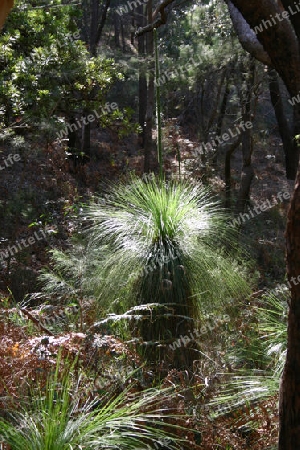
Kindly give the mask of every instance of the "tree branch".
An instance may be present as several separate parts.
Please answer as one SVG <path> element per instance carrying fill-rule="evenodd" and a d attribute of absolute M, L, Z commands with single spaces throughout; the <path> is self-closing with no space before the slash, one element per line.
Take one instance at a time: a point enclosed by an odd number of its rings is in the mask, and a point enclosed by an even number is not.
<path fill-rule="evenodd" d="M 175 1 L 176 0 L 163 0 L 156 8 L 152 16 L 154 21 L 146 26 L 142 28 L 139 28 L 136 32 L 136 36 L 140 36 L 145 33 L 153 31 L 153 29 L 158 28 L 167 22 L 167 13 L 165 10 L 166 7 Z M 158 14 L 159 15 L 161 16 L 157 18 Z"/>
<path fill-rule="evenodd" d="M 262 45 L 257 38 L 256 34 L 251 28 L 240 12 L 233 4 L 231 0 L 224 0 L 227 4 L 229 12 L 232 22 L 234 29 L 243 48 L 250 54 L 259 61 L 271 67 L 272 63 L 270 57 L 264 49 Z"/>
<path fill-rule="evenodd" d="M 39 320 L 34 317 L 29 311 L 24 308 L 20 308 L 21 312 L 25 315 L 37 326 L 43 331 L 47 333 L 47 334 L 51 336 L 55 336 L 51 331 L 41 324 Z"/>
<path fill-rule="evenodd" d="M 300 68 L 299 45 L 293 26 L 289 20 L 275 20 L 277 13 L 281 18 L 282 12 L 282 2 L 277 3 L 272 0 L 246 0 L 230 0 L 239 11 L 250 26 L 254 31 L 256 29 L 258 39 L 269 56 L 275 69 L 280 75 L 287 87 L 291 96 L 298 95 L 300 88 Z M 274 20 L 271 23 L 271 16 Z"/>

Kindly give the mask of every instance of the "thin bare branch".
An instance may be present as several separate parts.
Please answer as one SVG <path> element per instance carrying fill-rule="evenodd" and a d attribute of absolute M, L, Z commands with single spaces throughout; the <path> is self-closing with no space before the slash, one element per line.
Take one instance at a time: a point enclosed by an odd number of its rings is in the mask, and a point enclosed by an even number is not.
<path fill-rule="evenodd" d="M 176 0 L 163 0 L 156 8 L 153 13 L 153 22 L 144 27 L 140 28 L 136 31 L 136 36 L 140 36 L 145 33 L 153 31 L 153 29 L 158 28 L 167 22 L 167 13 L 165 9 L 166 7 L 175 1 Z"/>

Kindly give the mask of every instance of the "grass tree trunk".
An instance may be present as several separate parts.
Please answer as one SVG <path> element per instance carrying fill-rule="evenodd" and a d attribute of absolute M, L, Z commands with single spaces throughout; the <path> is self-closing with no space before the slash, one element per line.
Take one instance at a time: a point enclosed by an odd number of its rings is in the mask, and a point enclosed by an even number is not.
<path fill-rule="evenodd" d="M 139 327 L 139 333 L 145 345 L 144 353 L 147 360 L 155 366 L 159 361 L 165 368 L 174 367 L 180 370 L 192 369 L 194 360 L 198 358 L 197 345 L 194 339 L 196 308 L 192 300 L 192 291 L 188 278 L 188 274 L 183 264 L 183 259 L 179 248 L 175 244 L 170 253 L 170 243 L 166 243 L 165 250 L 158 255 L 155 248 L 149 253 L 156 255 L 155 259 L 150 258 L 148 263 L 149 273 L 145 272 L 141 285 L 139 301 L 144 305 L 157 303 L 158 307 L 151 307 Z"/>

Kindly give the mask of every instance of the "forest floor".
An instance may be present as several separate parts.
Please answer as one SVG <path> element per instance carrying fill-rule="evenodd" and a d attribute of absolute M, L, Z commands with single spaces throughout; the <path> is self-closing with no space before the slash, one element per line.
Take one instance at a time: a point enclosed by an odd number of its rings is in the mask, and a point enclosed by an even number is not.
<path fill-rule="evenodd" d="M 8 408 L 11 400 L 16 401 L 32 380 L 48 370 L 49 365 L 60 347 L 67 354 L 93 359 L 95 356 L 87 346 L 86 333 L 78 328 L 56 333 L 45 346 L 41 341 L 46 332 L 41 330 L 32 319 L 27 320 L 20 312 L 20 303 L 28 293 L 38 291 L 37 275 L 40 269 L 49 263 L 48 251 L 52 248 L 66 248 L 68 239 L 76 232 L 76 215 L 95 193 L 109 182 L 126 176 L 132 171 L 142 175 L 143 156 L 136 139 L 130 137 L 119 142 L 114 134 L 108 131 L 95 131 L 92 138 L 91 160 L 84 165 L 75 165 L 73 161 L 67 158 L 63 147 L 58 144 L 41 147 L 37 142 L 31 146 L 31 151 L 4 146 L 0 147 L 0 163 L 2 167 L 0 183 L 0 214 L 1 226 L 0 252 L 4 251 L 20 242 L 29 242 L 29 238 L 43 230 L 45 235 L 1 261 L 0 286 L 0 413 Z M 251 190 L 251 200 L 253 207 L 269 200 L 272 207 L 243 224 L 241 237 L 249 246 L 251 255 L 256 261 L 259 274 L 257 289 L 270 288 L 283 281 L 285 272 L 284 251 L 284 229 L 289 200 L 280 200 L 279 193 L 292 193 L 293 183 L 286 180 L 279 139 L 271 137 L 256 143 L 253 158 L 255 176 Z M 277 397 L 275 397 L 242 411 L 214 419 L 202 412 L 199 421 L 203 441 L 193 448 L 208 449 L 242 449 L 265 450 L 274 448 L 277 437 Z M 166 151 L 165 170 L 178 177 L 178 158 L 175 151 L 180 147 L 182 176 L 195 178 L 201 180 L 203 173 L 198 161 L 193 158 L 193 151 L 199 144 L 181 130 L 175 141 L 171 126 L 165 132 L 164 142 Z M 110 366 L 114 355 L 126 354 L 128 358 L 137 357 L 125 344 L 108 335 L 104 346 L 100 346 L 98 358 L 105 359 L 109 354 Z M 224 197 L 224 162 L 221 157 L 215 170 L 206 172 L 205 177 L 214 191 Z M 194 386 L 201 385 L 201 392 L 185 395 L 184 405 L 192 410 L 201 396 L 208 398 L 214 393 L 207 390 L 203 393 L 204 380 L 199 377 Z M 241 156 L 238 149 L 233 156 L 232 169 L 233 199 L 238 189 L 241 166 Z M 165 383 L 176 381 L 183 385 L 187 382 L 183 375 L 174 371 L 166 378 Z M 5 162 L 11 153 L 20 154 L 20 160 L 6 168 Z M 256 429 L 247 428 L 247 421 L 250 417 L 257 425 Z"/>

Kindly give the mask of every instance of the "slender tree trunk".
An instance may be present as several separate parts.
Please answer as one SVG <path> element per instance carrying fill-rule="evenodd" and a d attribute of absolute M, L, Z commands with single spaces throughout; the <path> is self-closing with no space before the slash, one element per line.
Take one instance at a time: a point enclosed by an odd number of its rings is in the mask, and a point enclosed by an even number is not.
<path fill-rule="evenodd" d="M 99 0 L 92 0 L 91 9 L 91 15 L 90 36 L 90 43 L 89 41 L 90 52 L 92 55 L 96 55 L 97 37 L 98 22 L 99 16 Z"/>
<path fill-rule="evenodd" d="M 130 36 L 131 44 L 133 47 L 134 43 L 135 37 L 135 32 L 133 30 L 135 30 L 135 12 L 133 9 L 131 19 L 132 32 L 131 30 Z M 143 6 L 142 4 L 141 6 Z"/>
<path fill-rule="evenodd" d="M 110 6 L 111 0 L 105 0 L 103 3 L 101 13 L 99 6 L 99 0 L 91 0 L 90 3 L 85 0 L 83 7 L 86 13 L 86 18 L 88 15 L 90 22 L 90 26 L 88 39 L 89 49 L 92 56 L 97 56 L 97 47 L 101 39 L 104 26 L 106 22 L 108 10 Z"/>
<path fill-rule="evenodd" d="M 122 19 L 122 17 L 120 22 L 121 28 L 121 32 L 122 44 L 122 48 L 124 54 L 126 51 L 126 45 L 124 29 L 124 23 Z"/>
<path fill-rule="evenodd" d="M 114 25 L 114 39 L 115 45 L 118 49 L 119 48 L 121 47 L 120 42 L 120 18 L 119 16 L 115 11 L 113 19 Z"/>
<path fill-rule="evenodd" d="M 145 122 L 144 145 L 144 172 L 146 173 L 150 171 L 151 156 L 153 148 L 153 141 L 152 136 L 153 124 L 154 102 L 154 61 L 153 54 L 154 50 L 153 35 L 153 31 L 146 34 L 146 40 L 147 56 L 150 58 L 148 77 L 147 104 Z M 152 0 L 148 0 L 147 8 L 148 14 L 148 23 L 152 23 Z"/>
<path fill-rule="evenodd" d="M 289 170 L 290 179 L 294 179 L 296 178 L 297 170 L 299 163 L 300 148 L 295 138 L 293 141 L 293 151 L 290 156 L 289 163 L 289 167 L 286 169 Z M 296 104 L 293 108 L 293 126 L 294 124 L 293 132 L 293 136 L 295 136 L 300 135 L 300 108 L 299 104 Z"/>
<path fill-rule="evenodd" d="M 139 124 L 142 130 L 141 135 L 141 147 L 145 148 L 144 147 L 145 141 L 145 122 L 147 106 L 147 85 L 146 72 L 144 63 L 145 53 L 145 35 L 139 35 L 138 38 L 138 53 L 141 60 L 141 64 L 139 66 Z M 146 23 L 146 19 L 144 11 L 144 6 L 140 5 L 137 10 L 137 28 L 141 28 L 144 27 Z"/>
<path fill-rule="evenodd" d="M 228 149 L 226 149 L 225 158 L 225 196 L 226 194 L 225 201 L 225 207 L 229 209 L 231 208 L 231 158 L 235 150 L 237 149 L 241 142 L 241 134 L 238 139 L 230 145 Z"/>
<path fill-rule="evenodd" d="M 90 157 L 90 145 L 91 147 L 90 140 L 91 124 L 89 123 L 85 124 L 87 125 L 83 125 L 82 130 L 81 152 L 81 162 L 83 162 Z"/>
<path fill-rule="evenodd" d="M 230 91 L 229 82 L 229 78 L 227 78 L 226 81 L 225 89 L 221 105 L 220 110 L 219 116 L 217 121 L 216 134 L 217 136 L 221 136 L 222 130 L 223 119 L 224 119 L 226 112 L 227 102 L 229 95 Z M 218 158 L 218 146 L 213 157 L 212 165 L 217 168 Z"/>
<path fill-rule="evenodd" d="M 69 129 L 68 130 L 68 147 L 71 155 L 69 155 L 72 160 L 73 160 L 74 166 L 75 168 L 78 162 L 77 155 L 77 136 L 76 129 L 74 130 L 72 126 L 73 125 L 77 126 L 75 118 L 72 116 L 69 121 L 70 125 Z"/>
<path fill-rule="evenodd" d="M 12 0 L 4 0 L 1 5 L 0 8 L 0 29 L 1 29 L 8 14 L 10 10 L 13 6 L 14 1 Z"/>
<path fill-rule="evenodd" d="M 251 185 L 254 175 L 254 170 L 252 166 L 253 140 L 252 137 L 252 128 L 246 128 L 242 135 L 242 146 L 243 164 L 240 185 L 236 208 L 236 212 L 239 213 L 243 211 L 247 203 L 250 203 L 250 191 Z M 246 94 L 243 106 L 243 110 L 242 119 L 244 123 L 252 122 L 252 109 L 251 105 L 253 86 L 254 86 L 255 70 L 255 62 L 252 57 L 249 70 L 249 77 L 246 82 L 247 88 Z"/>

